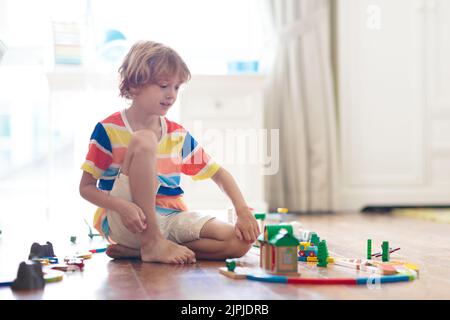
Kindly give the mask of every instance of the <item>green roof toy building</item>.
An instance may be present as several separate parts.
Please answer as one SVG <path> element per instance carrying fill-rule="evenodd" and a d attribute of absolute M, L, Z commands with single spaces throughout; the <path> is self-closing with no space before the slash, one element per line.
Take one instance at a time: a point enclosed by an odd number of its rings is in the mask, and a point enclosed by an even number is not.
<path fill-rule="evenodd" d="M 293 273 L 298 274 L 297 256 L 297 252 L 299 241 L 294 235 L 292 225 L 286 224 L 278 224 L 276 225 L 266 225 L 263 233 L 258 239 L 260 243 L 260 266 L 270 273 L 281 274 L 291 274 Z"/>

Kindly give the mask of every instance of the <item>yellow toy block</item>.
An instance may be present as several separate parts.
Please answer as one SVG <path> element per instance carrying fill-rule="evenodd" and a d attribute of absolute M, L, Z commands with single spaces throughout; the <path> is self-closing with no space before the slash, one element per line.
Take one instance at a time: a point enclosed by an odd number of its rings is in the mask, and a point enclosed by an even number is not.
<path fill-rule="evenodd" d="M 308 256 L 307 258 L 307 262 L 318 262 L 318 258 L 314 256 L 315 257 L 312 257 Z"/>
<path fill-rule="evenodd" d="M 328 257 L 327 260 L 328 263 L 334 263 L 335 262 L 333 257 Z"/>
<path fill-rule="evenodd" d="M 304 250 L 308 250 L 306 249 L 310 246 L 310 242 L 300 242 L 299 249 Z M 303 246 L 303 249 L 300 248 Z"/>
<path fill-rule="evenodd" d="M 279 213 L 288 213 L 288 208 L 278 208 L 277 211 Z"/>

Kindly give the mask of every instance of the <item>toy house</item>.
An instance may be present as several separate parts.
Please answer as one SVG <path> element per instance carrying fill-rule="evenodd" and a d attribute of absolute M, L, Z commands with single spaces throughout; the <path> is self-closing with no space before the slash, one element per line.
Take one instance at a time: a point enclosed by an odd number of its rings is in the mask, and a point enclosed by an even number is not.
<path fill-rule="evenodd" d="M 266 225 L 263 234 L 262 233 L 258 239 L 260 244 L 260 267 L 269 273 L 278 274 L 298 274 L 297 256 L 298 240 L 293 234 L 292 226 L 287 224 L 280 224 L 278 225 Z"/>

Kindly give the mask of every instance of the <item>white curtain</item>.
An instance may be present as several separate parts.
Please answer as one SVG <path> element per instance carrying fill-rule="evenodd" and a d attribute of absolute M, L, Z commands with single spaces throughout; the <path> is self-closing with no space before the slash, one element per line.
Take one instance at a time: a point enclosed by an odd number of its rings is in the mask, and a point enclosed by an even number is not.
<path fill-rule="evenodd" d="M 333 211 L 335 204 L 336 174 L 337 126 L 333 80 L 330 22 L 331 13 L 330 0 L 265 0 L 268 19 L 273 33 L 273 51 L 266 89 L 265 104 L 265 122 L 267 129 L 279 129 L 280 164 L 278 174 L 266 176 L 266 197 L 270 208 L 287 207 L 290 212 L 306 212 Z"/>

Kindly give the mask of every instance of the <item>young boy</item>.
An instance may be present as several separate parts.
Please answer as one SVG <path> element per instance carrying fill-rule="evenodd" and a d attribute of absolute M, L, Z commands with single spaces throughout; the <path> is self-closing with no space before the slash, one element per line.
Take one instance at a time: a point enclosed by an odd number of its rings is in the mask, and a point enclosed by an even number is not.
<path fill-rule="evenodd" d="M 247 253 L 259 233 L 258 225 L 233 178 L 226 170 L 213 161 L 190 134 L 180 125 L 164 117 L 176 100 L 180 86 L 190 79 L 190 72 L 181 57 L 171 48 L 155 42 L 140 41 L 131 48 L 119 69 L 121 79 L 120 95 L 131 100 L 131 106 L 113 114 L 97 124 L 92 134 L 87 156 L 82 166 L 83 172 L 80 184 L 80 193 L 83 198 L 98 206 L 94 219 L 95 228 L 112 243 L 106 252 L 111 258 L 140 257 L 142 261 L 183 264 L 196 262 L 196 258 L 217 260 L 242 256 Z M 235 226 L 220 221 L 211 216 L 189 211 L 181 198 L 183 191 L 180 187 L 180 173 L 191 176 L 195 180 L 210 178 L 222 189 L 231 200 L 236 210 L 237 218 Z"/>

